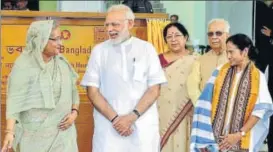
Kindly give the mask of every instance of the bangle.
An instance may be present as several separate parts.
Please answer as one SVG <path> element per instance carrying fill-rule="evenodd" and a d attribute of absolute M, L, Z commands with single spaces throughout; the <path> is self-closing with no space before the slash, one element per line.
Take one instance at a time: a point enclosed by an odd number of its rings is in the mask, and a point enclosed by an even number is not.
<path fill-rule="evenodd" d="M 72 111 L 76 111 L 78 116 L 79 114 L 79 110 L 75 108 L 72 108 L 71 112 Z"/>
<path fill-rule="evenodd" d="M 117 115 L 111 120 L 112 124 L 113 122 L 117 117 L 118 119 L 118 115 Z"/>
<path fill-rule="evenodd" d="M 138 118 L 141 116 L 139 112 L 135 109 L 134 108 L 133 113 L 137 115 Z"/>

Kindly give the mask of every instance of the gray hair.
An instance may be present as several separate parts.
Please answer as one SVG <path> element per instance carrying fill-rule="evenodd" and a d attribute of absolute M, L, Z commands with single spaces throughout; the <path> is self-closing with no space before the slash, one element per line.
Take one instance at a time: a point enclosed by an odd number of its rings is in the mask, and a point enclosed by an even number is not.
<path fill-rule="evenodd" d="M 225 30 L 224 28 L 225 32 L 229 33 L 230 31 L 230 23 L 229 25 L 228 21 L 225 20 L 220 18 L 215 18 L 217 19 L 211 19 L 213 20 L 209 21 L 208 25 L 208 29 L 210 25 L 217 22 L 223 23 L 225 26 Z"/>
<path fill-rule="evenodd" d="M 108 13 L 116 11 L 124 11 L 126 12 L 125 16 L 126 14 L 126 19 L 133 20 L 135 19 L 135 16 L 133 12 L 130 7 L 127 6 L 122 4 L 117 4 L 119 5 L 114 5 L 109 8 L 107 12 Z"/>

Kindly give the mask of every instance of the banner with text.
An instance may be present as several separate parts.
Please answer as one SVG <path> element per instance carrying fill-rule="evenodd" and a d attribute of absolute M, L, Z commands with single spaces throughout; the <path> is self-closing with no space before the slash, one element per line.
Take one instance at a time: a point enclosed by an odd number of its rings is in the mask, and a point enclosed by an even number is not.
<path fill-rule="evenodd" d="M 84 74 L 87 63 L 92 49 L 94 45 L 108 38 L 103 27 L 85 26 L 61 26 L 62 36 L 62 42 L 61 53 L 68 59 L 75 70 L 80 76 L 79 82 Z M 2 37 L 1 41 L 2 56 L 1 60 L 2 64 L 1 70 L 2 76 L 1 93 L 6 93 L 6 88 L 8 76 L 10 72 L 14 62 L 23 50 L 25 46 L 26 36 L 29 25 L 2 25 L 1 30 L 1 37 Z M 78 87 L 80 94 L 85 92 L 82 87 Z M 96 33 L 96 37 L 94 36 Z"/>
<path fill-rule="evenodd" d="M 92 49 L 96 44 L 101 42 L 107 39 L 107 34 L 103 26 L 61 26 L 62 42 L 61 53 L 66 57 L 80 77 L 78 81 L 78 85 L 82 78 Z M 1 25 L 1 44 L 2 56 L 1 61 L 2 65 L 1 70 L 2 81 L 1 88 L 1 94 L 6 93 L 6 88 L 8 76 L 10 72 L 14 62 L 23 50 L 25 46 L 27 30 L 29 26 L 27 25 Z M 142 27 L 133 28 L 132 33 L 143 39 L 146 39 L 146 28 Z M 78 86 L 79 93 L 84 93 L 85 91 L 82 87 Z"/>

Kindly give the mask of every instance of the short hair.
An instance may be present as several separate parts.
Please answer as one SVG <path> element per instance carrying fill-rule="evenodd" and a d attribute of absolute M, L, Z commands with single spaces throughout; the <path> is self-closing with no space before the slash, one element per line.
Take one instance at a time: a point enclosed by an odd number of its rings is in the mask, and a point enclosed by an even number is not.
<path fill-rule="evenodd" d="M 175 14 L 174 14 L 170 16 L 170 18 L 175 17 L 177 21 L 178 19 L 179 21 L 179 16 Z"/>
<path fill-rule="evenodd" d="M 165 27 L 163 31 L 163 34 L 165 42 L 167 42 L 166 38 L 168 29 L 172 27 L 176 27 L 183 35 L 183 36 L 187 36 L 187 41 L 189 38 L 189 34 L 187 30 L 183 24 L 179 23 L 175 22 L 177 23 L 170 23 L 166 26 Z"/>
<path fill-rule="evenodd" d="M 125 11 L 126 15 L 125 13 L 126 19 L 133 20 L 135 19 L 135 16 L 133 12 L 130 7 L 127 6 L 122 4 L 117 4 L 119 5 L 113 5 L 108 9 L 107 13 L 117 11 Z"/>
<path fill-rule="evenodd" d="M 230 23 L 229 25 L 228 21 L 225 20 L 220 18 L 215 18 L 217 19 L 211 19 L 213 20 L 209 21 L 208 25 L 208 29 L 210 25 L 217 22 L 223 23 L 225 26 L 225 32 L 229 33 L 230 31 Z"/>

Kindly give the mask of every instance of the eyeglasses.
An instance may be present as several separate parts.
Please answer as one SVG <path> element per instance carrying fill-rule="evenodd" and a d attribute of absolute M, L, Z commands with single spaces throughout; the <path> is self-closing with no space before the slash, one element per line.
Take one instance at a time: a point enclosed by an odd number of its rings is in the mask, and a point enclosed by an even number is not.
<path fill-rule="evenodd" d="M 215 35 L 219 37 L 222 36 L 224 32 L 218 31 L 214 32 L 209 32 L 207 33 L 208 37 L 213 37 L 211 36 Z"/>
<path fill-rule="evenodd" d="M 57 37 L 59 38 L 49 38 L 49 40 L 51 40 L 55 42 L 61 42 L 61 38 Z"/>
<path fill-rule="evenodd" d="M 174 38 L 176 40 L 183 36 L 184 35 L 178 34 L 174 35 L 170 35 L 166 36 L 166 40 L 169 41 L 170 41 Z"/>
<path fill-rule="evenodd" d="M 121 27 L 120 26 L 122 23 L 123 22 L 127 21 L 129 19 L 127 19 L 123 20 L 114 22 L 106 22 L 104 23 L 104 27 L 106 27 L 106 28 L 110 26 L 114 27 L 115 28 Z"/>

